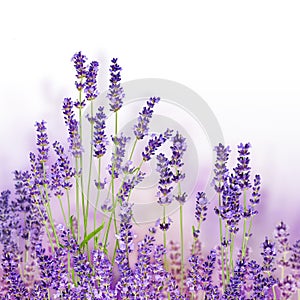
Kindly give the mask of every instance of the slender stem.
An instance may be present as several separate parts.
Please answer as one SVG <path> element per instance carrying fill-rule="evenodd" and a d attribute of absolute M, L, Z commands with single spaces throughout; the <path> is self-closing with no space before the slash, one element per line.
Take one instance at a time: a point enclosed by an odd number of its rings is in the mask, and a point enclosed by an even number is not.
<path fill-rule="evenodd" d="M 115 199 L 114 192 L 115 194 L 114 187 L 114 182 L 115 176 L 114 178 L 115 165 L 115 161 L 112 165 L 112 169 L 111 174 L 112 172 L 110 185 L 108 193 L 109 194 L 111 188 L 112 192 L 112 205 L 113 209 L 111 213 L 110 217 L 104 238 L 105 238 L 105 241 L 103 245 L 106 249 L 108 237 L 112 221 L 112 217 L 114 220 L 114 224 L 115 234 L 117 234 L 117 227 L 115 209 L 117 204 L 117 200 L 116 202 Z M 116 110 L 115 115 L 115 138 L 117 137 L 118 127 L 118 114 Z M 114 153 L 114 158 L 116 155 L 117 146 L 115 144 Z M 115 248 L 115 250 L 118 245 L 118 240 L 116 240 Z M 114 252 L 114 256 L 112 257 L 115 257 L 116 250 Z M 114 263 L 114 258 L 113 261 Z"/>
<path fill-rule="evenodd" d="M 68 222 L 67 225 L 68 223 L 68 228 L 70 228 L 70 219 L 71 213 L 70 202 L 70 198 L 69 191 L 70 190 L 66 189 L 67 200 L 68 210 L 68 216 L 67 214 L 68 218 Z"/>
<path fill-rule="evenodd" d="M 136 138 L 133 145 L 129 158 L 129 160 L 131 160 L 133 156 L 136 146 L 138 139 Z"/>
<path fill-rule="evenodd" d="M 228 256 L 228 245 L 226 242 L 226 249 L 224 249 L 225 254 L 226 270 L 226 283 L 229 284 L 230 276 L 230 268 Z M 226 232 L 225 234 L 226 238 L 226 241 L 230 240 L 229 239 L 229 232 L 228 227 L 229 226 L 225 225 L 226 229 L 225 228 Z"/>
<path fill-rule="evenodd" d="M 184 285 L 184 241 L 183 224 L 183 206 L 181 203 L 180 208 L 180 232 L 181 250 L 181 292 L 183 291 Z"/>
<path fill-rule="evenodd" d="M 83 158 L 82 153 L 79 158 L 80 168 L 80 185 L 81 191 L 82 209 L 82 213 L 84 225 L 84 238 L 86 237 L 87 233 L 87 220 L 85 214 L 85 202 L 84 191 L 83 172 Z M 82 128 L 82 109 L 80 106 L 79 111 L 79 127 L 80 141 L 81 146 L 82 144 L 83 137 Z M 80 96 L 79 97 L 81 102 L 81 90 L 80 92 Z"/>
<path fill-rule="evenodd" d="M 100 187 L 101 171 L 101 158 L 99 158 L 98 161 L 98 176 L 97 178 L 99 186 L 98 187 L 96 201 L 94 211 L 94 230 L 96 230 L 96 219 L 98 208 L 99 201 L 100 197 L 100 192 L 101 188 Z M 97 244 L 97 237 L 95 237 L 94 240 L 94 247 L 96 250 Z"/>
<path fill-rule="evenodd" d="M 93 152 L 93 123 L 94 125 L 93 118 L 94 113 L 93 110 L 93 101 L 91 101 L 90 106 L 91 121 L 90 122 L 91 127 L 90 128 L 90 153 L 89 164 L 88 183 L 86 199 L 86 214 L 85 212 L 86 223 L 88 222 L 89 214 L 89 206 L 90 190 L 91 182 L 92 170 Z"/>
<path fill-rule="evenodd" d="M 219 217 L 219 225 L 220 239 L 221 255 L 222 273 L 222 283 L 223 291 L 225 288 L 225 284 L 224 263 L 224 248 L 222 244 L 223 242 L 223 232 L 222 219 L 220 215 Z M 219 207 L 221 207 L 221 193 L 218 193 Z"/>
<path fill-rule="evenodd" d="M 166 230 L 163 230 L 163 237 L 164 247 L 166 250 L 167 246 L 167 237 Z M 167 223 L 166 222 L 166 208 L 164 204 L 163 206 L 163 224 Z M 166 252 L 164 255 L 164 266 L 166 271 L 168 271 L 167 258 Z"/>
<path fill-rule="evenodd" d="M 50 232 L 48 228 L 48 225 L 42 212 L 39 204 L 37 200 L 36 202 L 36 206 L 42 218 L 42 222 L 45 228 L 48 238 L 48 240 L 49 240 L 52 252 L 54 253 L 55 249 L 54 250 L 54 245 L 51 237 Z"/>
<path fill-rule="evenodd" d="M 277 300 L 276 290 L 275 289 L 275 285 L 273 285 L 272 288 L 273 296 L 273 300 Z"/>
<path fill-rule="evenodd" d="M 234 247 L 235 237 L 234 233 L 230 233 L 230 237 L 231 241 L 230 246 L 230 266 L 232 274 L 233 274 L 234 270 L 234 264 L 233 257 Z"/>
<path fill-rule="evenodd" d="M 80 237 L 81 239 L 80 230 L 80 212 L 79 195 L 79 179 L 78 175 L 79 171 L 78 162 L 78 157 L 76 157 L 75 161 L 76 179 L 76 209 L 77 227 L 77 242 L 80 243 Z"/>
<path fill-rule="evenodd" d="M 243 233 L 242 250 L 242 258 L 244 258 L 246 253 L 246 240 L 247 236 L 246 232 L 247 224 L 247 220 L 244 216 Z M 244 212 L 246 212 L 247 211 L 246 190 L 245 188 L 243 192 L 244 204 Z"/>
<path fill-rule="evenodd" d="M 64 220 L 65 223 L 68 228 L 68 223 L 66 217 L 65 211 L 63 206 L 61 196 L 58 196 L 58 201 L 59 199 L 60 206 Z"/>
<path fill-rule="evenodd" d="M 253 224 L 253 214 L 250 219 L 250 221 L 248 229 L 247 236 L 245 238 L 245 249 L 247 249 L 249 239 Z"/>
<path fill-rule="evenodd" d="M 285 269 L 283 264 L 281 267 L 281 279 L 283 282 L 284 279 Z M 284 263 L 286 260 L 286 256 L 287 252 L 285 250 L 283 253 L 283 259 Z"/>

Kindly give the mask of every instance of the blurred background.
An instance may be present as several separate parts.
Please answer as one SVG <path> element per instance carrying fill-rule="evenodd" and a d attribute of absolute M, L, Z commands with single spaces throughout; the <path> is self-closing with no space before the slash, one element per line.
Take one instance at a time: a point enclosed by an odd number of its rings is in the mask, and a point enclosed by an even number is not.
<path fill-rule="evenodd" d="M 300 176 L 300 134 L 300 82 L 299 3 L 295 1 L 168 1 L 48 1 L 11 1 L 0 4 L 2 15 L 0 21 L 1 40 L 0 57 L 1 114 L 0 125 L 0 189 L 12 187 L 12 170 L 28 167 L 28 152 L 34 150 L 34 121 L 47 119 L 50 138 L 65 137 L 61 108 L 62 98 L 74 95 L 74 71 L 70 60 L 73 54 L 80 50 L 90 58 L 100 61 L 99 89 L 104 90 L 108 88 L 109 65 L 111 57 L 118 57 L 123 69 L 123 81 L 145 78 L 160 78 L 176 81 L 192 89 L 205 100 L 217 118 L 222 129 L 225 141 L 233 149 L 232 156 L 236 158 L 236 145 L 242 142 L 251 142 L 251 165 L 254 171 L 262 176 L 262 205 L 254 229 L 259 235 L 258 245 L 266 234 L 271 234 L 275 225 L 281 220 L 287 220 L 294 237 L 299 234 L 300 222 L 299 218 L 300 206 L 299 192 Z"/>

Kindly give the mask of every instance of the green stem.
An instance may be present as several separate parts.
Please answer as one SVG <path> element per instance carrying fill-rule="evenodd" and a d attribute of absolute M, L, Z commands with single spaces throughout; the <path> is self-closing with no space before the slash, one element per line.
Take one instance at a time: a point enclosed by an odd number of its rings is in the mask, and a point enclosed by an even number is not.
<path fill-rule="evenodd" d="M 275 287 L 275 285 L 273 285 L 272 288 L 273 296 L 273 300 L 277 300 L 276 292 Z"/>
<path fill-rule="evenodd" d="M 180 208 L 180 232 L 181 250 L 181 292 L 183 291 L 184 285 L 184 240 L 183 223 L 183 206 L 181 203 Z"/>
<path fill-rule="evenodd" d="M 68 216 L 67 214 L 68 218 L 68 222 L 67 225 L 68 223 L 68 228 L 71 229 L 70 226 L 71 209 L 70 206 L 70 198 L 69 191 L 70 190 L 66 189 L 67 200 L 68 210 Z"/>
<path fill-rule="evenodd" d="M 164 247 L 166 250 L 167 246 L 167 237 L 166 230 L 163 230 L 163 239 Z M 167 223 L 166 222 L 166 208 L 164 204 L 163 206 L 163 224 Z M 166 252 L 164 255 L 164 266 L 166 271 L 168 271 L 167 258 Z"/>
<path fill-rule="evenodd" d="M 138 139 L 136 138 L 134 142 L 134 144 L 131 151 L 129 158 L 129 160 L 131 160 L 133 156 L 136 146 Z"/>
<path fill-rule="evenodd" d="M 246 253 L 246 232 L 247 224 L 247 220 L 244 216 L 243 233 L 242 250 L 242 258 L 244 258 Z M 244 212 L 248 211 L 247 210 L 247 203 L 246 194 L 246 190 L 245 188 L 243 192 L 244 206 Z"/>
<path fill-rule="evenodd" d="M 77 242 L 80 243 L 81 236 L 80 231 L 80 212 L 79 195 L 79 179 L 78 175 L 79 171 L 78 162 L 78 157 L 76 157 L 75 161 L 76 179 L 76 209 L 77 227 Z"/>
<path fill-rule="evenodd" d="M 223 242 L 223 232 L 222 219 L 220 215 L 219 217 L 219 225 L 220 239 L 221 255 L 222 273 L 222 286 L 224 291 L 225 289 L 225 278 L 224 257 L 224 248 L 222 244 Z M 221 193 L 218 193 L 219 207 L 221 207 Z"/>
<path fill-rule="evenodd" d="M 67 227 L 68 227 L 68 223 L 66 217 L 65 211 L 63 206 L 61 196 L 58 196 L 58 201 L 59 199 L 60 206 L 62 213 L 64 221 Z"/>
<path fill-rule="evenodd" d="M 94 232 L 96 229 L 96 219 L 98 208 L 99 201 L 100 197 L 100 187 L 99 185 L 98 187 L 96 201 L 94 211 Z M 97 181 L 98 179 L 98 183 L 100 186 L 101 173 L 101 158 L 99 158 L 98 161 L 98 176 Z M 97 241 L 98 237 L 95 236 L 94 241 L 94 247 L 96 250 L 97 246 Z"/>
<path fill-rule="evenodd" d="M 228 244 L 226 244 L 226 249 L 224 249 L 225 254 L 226 270 L 226 282 L 228 286 L 230 279 L 230 266 L 228 256 Z M 227 224 L 225 227 L 226 227 L 226 231 L 225 235 L 226 237 L 226 241 L 230 240 L 229 239 L 229 232 Z"/>
<path fill-rule="evenodd" d="M 108 239 L 108 237 L 113 217 L 114 221 L 115 234 L 117 234 L 118 230 L 117 229 L 116 217 L 115 210 L 117 203 L 117 201 L 115 201 L 114 192 L 115 194 L 114 187 L 114 177 L 115 163 L 113 163 L 112 166 L 112 172 L 110 185 L 108 193 L 108 196 L 111 188 L 112 192 L 112 204 L 113 210 L 112 210 L 108 224 L 104 238 L 105 240 L 104 245 L 103 243 L 104 248 L 106 248 Z M 118 113 L 116 110 L 115 115 L 115 138 L 117 137 L 118 129 Z M 114 152 L 114 156 L 116 156 L 116 153 L 117 147 L 115 144 Z M 115 249 L 118 245 L 118 240 L 116 240 Z M 114 252 L 113 258 L 114 256 L 115 258 L 116 249 Z M 114 258 L 113 261 L 114 263 Z"/>
<path fill-rule="evenodd" d="M 82 209 L 82 213 L 84 225 L 84 238 L 86 237 L 87 233 L 87 221 L 85 213 L 85 202 L 84 191 L 83 172 L 83 158 L 82 153 L 79 158 L 80 168 L 80 185 L 81 191 Z M 80 106 L 79 111 L 79 127 L 80 141 L 81 146 L 82 144 L 83 137 L 82 128 L 82 109 Z M 81 101 L 81 90 L 80 93 L 80 100 L 78 101 Z"/>
<path fill-rule="evenodd" d="M 48 238 L 48 240 L 49 240 L 52 252 L 54 253 L 54 251 L 55 251 L 53 242 L 51 236 L 48 226 L 47 222 L 46 221 L 39 205 L 38 201 L 36 201 L 36 206 L 42 218 L 42 222 L 45 228 Z"/>
<path fill-rule="evenodd" d="M 231 241 L 230 246 L 230 266 L 232 274 L 233 274 L 234 270 L 234 264 L 233 255 L 234 249 L 235 235 L 232 233 L 230 233 L 230 237 Z"/>
<path fill-rule="evenodd" d="M 93 101 L 91 101 L 90 106 L 91 120 L 90 125 L 91 123 L 90 134 L 90 153 L 89 164 L 88 183 L 86 199 L 86 214 L 85 212 L 86 224 L 87 224 L 89 216 L 89 206 L 90 190 L 91 182 L 92 170 L 93 152 L 93 123 L 94 125 L 93 118 L 94 113 L 93 110 Z"/>

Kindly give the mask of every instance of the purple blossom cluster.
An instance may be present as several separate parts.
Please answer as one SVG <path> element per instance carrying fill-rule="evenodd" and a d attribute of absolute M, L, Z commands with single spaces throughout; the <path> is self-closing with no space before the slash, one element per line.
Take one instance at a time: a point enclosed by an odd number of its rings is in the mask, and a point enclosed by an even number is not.
<path fill-rule="evenodd" d="M 251 243 L 253 222 L 262 199 L 260 174 L 252 176 L 250 162 L 250 143 L 239 144 L 237 163 L 231 172 L 228 167 L 230 148 L 221 144 L 215 147 L 216 159 L 212 184 L 218 197 L 209 199 L 205 192 L 201 191 L 189 196 L 181 189 L 181 181 L 189 176 L 188 170 L 184 170 L 184 154 L 187 150 L 186 137 L 168 128 L 164 133 L 154 134 L 149 133 L 154 106 L 160 101 L 160 97 L 150 97 L 140 114 L 132 132 L 138 143 L 145 143 L 140 162 L 136 163 L 127 152 L 129 138 L 117 130 L 110 141 L 107 137 L 105 106 L 99 106 L 95 114 L 87 117 L 90 122 L 91 165 L 95 158 L 99 164 L 99 171 L 96 177 L 82 168 L 83 140 L 80 124 L 75 115 L 74 108 L 83 108 L 86 102 L 94 100 L 98 97 L 97 78 L 99 63 L 93 60 L 88 66 L 86 56 L 79 52 L 72 57 L 76 73 L 75 85 L 80 97 L 74 102 L 69 97 L 63 100 L 63 114 L 68 134 L 67 144 L 55 140 L 51 148 L 45 121 L 36 122 L 37 137 L 36 150 L 29 154 L 29 170 L 15 170 L 14 175 L 14 189 L 0 192 L 0 242 L 1 246 L 0 299 L 118 299 L 271 299 L 291 299 L 300 293 L 300 240 L 292 241 L 288 226 L 282 220 L 277 224 L 273 236 L 267 236 L 261 244 L 260 258 L 251 257 Z M 156 199 L 164 210 L 162 218 L 150 225 L 149 232 L 143 236 L 136 235 L 134 204 L 131 200 L 131 195 L 146 175 L 142 170 L 142 165 L 155 157 L 157 164 L 158 178 Z M 195 216 L 195 223 L 189 232 L 180 230 L 181 245 L 176 241 L 160 244 L 156 227 L 160 228 L 164 235 L 172 231 L 178 235 L 178 231 L 164 209 L 174 200 L 179 204 L 181 214 L 187 202 L 192 201 L 196 211 L 187 213 Z M 121 82 L 120 68 L 115 57 L 110 67 L 111 78 L 107 96 L 111 111 L 116 112 L 122 107 L 125 94 Z M 206 249 L 202 236 L 211 203 L 214 207 L 220 232 L 210 230 L 209 234 L 221 237 L 213 249 Z M 96 183 L 97 198 L 94 207 L 94 229 L 87 232 L 89 217 L 89 191 L 85 194 L 85 175 Z M 53 206 L 57 206 L 59 200 L 65 222 L 60 224 L 52 212 Z M 101 159 L 106 155 L 110 143 L 112 147 L 112 155 L 106 167 L 100 172 Z M 170 156 L 162 152 L 155 154 L 165 143 L 171 151 Z M 104 216 L 97 206 L 99 201 L 108 216 Z M 190 250 L 181 247 L 190 243 Z M 74 210 L 71 203 L 77 204 Z"/>

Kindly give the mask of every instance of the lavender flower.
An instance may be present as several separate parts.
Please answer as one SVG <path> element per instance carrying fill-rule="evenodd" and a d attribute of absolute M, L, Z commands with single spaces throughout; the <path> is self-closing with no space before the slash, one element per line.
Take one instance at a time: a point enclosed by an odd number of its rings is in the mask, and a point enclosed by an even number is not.
<path fill-rule="evenodd" d="M 125 148 L 126 144 L 130 139 L 129 137 L 125 137 L 122 132 L 121 134 L 118 138 L 117 136 L 111 138 L 116 147 L 115 150 L 115 152 L 113 152 L 112 158 L 111 160 L 112 164 L 108 165 L 109 174 L 112 175 L 113 173 L 114 178 L 118 178 L 120 173 L 121 165 L 123 161 L 125 154 Z"/>
<path fill-rule="evenodd" d="M 170 161 L 170 165 L 173 167 L 177 169 L 183 166 L 183 161 L 182 161 L 184 153 L 186 150 L 187 149 L 186 138 L 184 137 L 177 131 L 175 136 L 171 138 L 173 145 L 170 147 L 172 151 L 172 156 Z M 176 182 L 181 179 L 180 176 L 177 175 Z M 183 175 L 182 175 L 183 177 L 185 176 Z"/>
<path fill-rule="evenodd" d="M 68 128 L 69 136 L 68 143 L 69 141 L 69 147 L 70 151 L 74 157 L 80 157 L 83 151 L 80 139 L 79 130 L 79 126 L 78 122 L 75 118 L 73 110 L 73 103 L 70 98 L 65 98 L 64 101 L 63 106 L 63 110 L 65 122 Z"/>
<path fill-rule="evenodd" d="M 111 111 L 116 112 L 122 107 L 123 103 L 123 99 L 125 96 L 124 90 L 120 83 L 121 79 L 120 71 L 123 69 L 117 64 L 117 58 L 114 58 L 111 60 L 112 64 L 110 67 L 110 76 L 111 76 L 110 80 L 109 91 L 107 95 L 108 100 L 109 99 L 110 103 Z"/>
<path fill-rule="evenodd" d="M 294 272 L 294 276 L 298 282 L 298 290 L 300 287 L 300 249 L 300 240 L 298 240 L 292 245 L 291 250 L 291 255 L 289 261 L 291 267 Z"/>
<path fill-rule="evenodd" d="M 234 275 L 230 278 L 230 282 L 227 286 L 223 296 L 222 299 L 245 299 L 245 292 L 244 288 L 245 278 L 247 270 L 247 265 L 245 259 L 241 259 L 236 262 L 236 265 L 234 269 Z"/>
<path fill-rule="evenodd" d="M 46 132 L 46 125 L 45 127 L 46 122 L 44 121 L 40 121 L 42 122 L 36 122 L 37 132 L 37 143 L 38 149 L 37 147 L 38 153 L 38 159 L 39 163 L 44 164 L 47 162 L 49 155 L 49 145 L 48 136 Z"/>
<path fill-rule="evenodd" d="M 274 266 L 274 262 L 276 255 L 275 243 L 270 241 L 266 236 L 265 240 L 261 246 L 263 250 L 262 250 L 261 254 L 263 258 L 263 265 L 262 270 L 265 271 L 273 272 L 276 268 Z"/>
<path fill-rule="evenodd" d="M 171 187 L 173 174 L 170 168 L 170 164 L 169 160 L 165 157 L 165 155 L 161 153 L 162 154 L 157 155 L 157 159 L 158 161 L 156 170 L 158 171 L 160 176 L 158 190 L 159 188 L 158 194 L 157 192 L 158 202 L 161 205 L 166 205 L 171 203 L 172 201 L 172 197 L 171 192 L 173 188 L 173 187 L 172 185 Z"/>
<path fill-rule="evenodd" d="M 215 176 L 212 183 L 217 193 L 221 193 L 222 192 L 224 188 L 224 184 L 227 180 L 228 174 L 228 170 L 226 166 L 229 156 L 229 152 L 231 151 L 227 145 L 226 149 L 221 143 L 213 149 L 216 151 L 217 157 L 214 170 Z"/>
<path fill-rule="evenodd" d="M 63 147 L 60 143 L 56 141 L 56 142 L 53 143 L 53 148 L 58 157 L 57 160 L 57 164 L 59 168 L 59 173 L 62 179 L 61 184 L 62 187 L 67 190 L 70 190 L 72 187 L 71 179 L 75 176 L 75 172 L 74 168 L 70 166 L 70 161 Z"/>
<path fill-rule="evenodd" d="M 187 283 L 190 293 L 195 294 L 201 290 L 204 291 L 207 299 L 216 299 L 219 297 L 218 288 L 213 285 L 212 278 L 213 273 L 214 269 L 214 265 L 216 260 L 216 251 L 212 249 L 207 257 L 206 261 L 202 264 L 202 259 L 196 255 L 192 255 L 189 259 L 190 265 L 191 263 L 191 268 L 188 272 Z"/>
<path fill-rule="evenodd" d="M 54 193 L 54 196 L 60 197 L 64 194 L 62 190 L 62 177 L 61 177 L 59 165 L 56 163 L 52 165 L 51 170 L 51 177 L 50 188 L 52 191 L 56 191 Z"/>
<path fill-rule="evenodd" d="M 138 243 L 138 254 L 137 261 L 135 265 L 135 269 L 131 287 L 132 287 L 132 296 L 136 299 L 145 299 L 150 298 L 150 294 L 152 286 L 151 284 L 152 278 L 152 273 L 151 256 L 154 246 L 155 240 L 153 236 L 145 235 L 144 239 Z"/>
<path fill-rule="evenodd" d="M 234 170 L 236 174 L 237 179 L 242 190 L 247 189 L 251 187 L 250 178 L 250 169 L 249 165 L 250 161 L 249 157 L 250 153 L 249 150 L 251 146 L 250 143 L 246 143 L 245 145 L 241 143 L 238 147 L 239 157 L 237 158 L 238 162 L 237 166 Z"/>
<path fill-rule="evenodd" d="M 198 192 L 196 196 L 196 204 L 195 213 L 195 217 L 198 222 L 202 222 L 206 220 L 207 212 L 208 206 L 207 208 L 208 202 L 205 192 Z"/>
<path fill-rule="evenodd" d="M 249 276 L 253 283 L 251 298 L 256 299 L 269 299 L 268 295 L 270 290 L 274 284 L 278 283 L 277 282 L 271 274 L 271 276 L 265 275 L 262 271 L 263 269 L 256 261 L 252 260 L 248 263 L 248 268 Z"/>
<path fill-rule="evenodd" d="M 158 97 L 150 97 L 150 98 L 147 102 L 147 106 L 143 107 L 142 113 L 141 111 L 139 114 L 138 121 L 137 125 L 134 125 L 134 133 L 136 137 L 136 138 L 140 140 L 144 138 L 144 136 L 148 135 L 149 125 L 150 120 L 152 117 L 153 113 L 153 109 L 154 105 L 160 101 L 160 98 Z"/>
<path fill-rule="evenodd" d="M 118 235 L 116 236 L 119 242 L 119 248 L 117 251 L 116 262 L 118 266 L 121 277 L 116 286 L 116 290 L 118 291 L 118 295 L 122 298 L 130 296 L 130 289 L 132 281 L 133 273 L 132 269 L 130 268 L 128 254 L 134 250 L 134 245 L 133 241 L 134 235 L 132 231 L 132 224 L 130 223 L 132 218 L 132 206 L 127 202 L 122 203 L 120 215 L 121 219 L 120 230 Z"/>
<path fill-rule="evenodd" d="M 92 61 L 90 64 L 89 68 L 86 75 L 86 78 L 84 91 L 86 95 L 86 98 L 89 102 L 90 101 L 94 99 L 98 96 L 98 92 L 96 84 L 97 82 L 96 80 L 97 76 L 99 63 L 96 61 Z"/>
<path fill-rule="evenodd" d="M 207 259 L 204 263 L 202 267 L 203 273 L 202 271 L 201 279 L 201 283 L 200 283 L 202 290 L 206 292 L 206 294 L 209 294 L 214 288 L 212 282 L 212 275 L 214 270 L 214 266 L 216 259 L 216 251 L 213 249 L 207 257 Z"/>
<path fill-rule="evenodd" d="M 283 295 L 284 299 L 290 299 L 292 296 L 297 290 L 297 282 L 295 278 L 291 275 L 290 276 L 289 274 L 285 276 L 282 282 L 279 282 L 278 286 L 282 292 L 282 297 Z"/>
<path fill-rule="evenodd" d="M 166 254 L 166 250 L 163 245 L 155 245 L 153 255 L 154 262 L 153 260 L 152 265 L 152 272 L 153 276 L 151 285 L 152 287 L 151 295 L 151 299 L 164 299 L 164 289 L 168 275 L 165 269 L 164 268 L 163 256 Z"/>
<path fill-rule="evenodd" d="M 229 182 L 224 184 L 223 188 L 222 199 L 222 204 L 220 208 L 215 208 L 215 212 L 221 216 L 223 220 L 225 220 L 228 227 L 229 231 L 235 234 L 237 233 L 239 229 L 238 224 L 241 218 L 242 214 L 240 205 L 239 201 L 240 193 L 239 183 L 237 181 L 235 176 L 231 175 L 228 179 Z M 243 214 L 246 212 L 243 210 Z M 247 209 L 246 213 L 248 213 Z"/>
<path fill-rule="evenodd" d="M 201 290 L 201 262 L 200 257 L 197 255 L 193 255 L 189 258 L 189 262 L 191 266 L 191 269 L 188 270 L 187 280 L 186 283 L 188 287 L 190 293 L 194 294 Z"/>
<path fill-rule="evenodd" d="M 94 157 L 99 158 L 103 156 L 106 152 L 106 147 L 108 144 L 107 138 L 104 131 L 106 127 L 105 122 L 106 116 L 104 112 L 104 107 L 100 106 L 98 107 L 98 111 L 96 114 L 95 120 L 93 140 L 94 150 Z"/>
<path fill-rule="evenodd" d="M 274 236 L 278 244 L 278 245 L 277 249 L 281 256 L 277 262 L 278 264 L 281 268 L 285 268 L 289 266 L 289 262 L 286 256 L 286 255 L 291 249 L 288 239 L 289 235 L 287 225 L 283 222 L 281 221 L 276 227 L 274 234 Z"/>
<path fill-rule="evenodd" d="M 95 282 L 95 286 L 100 297 L 99 299 L 107 300 L 112 299 L 116 299 L 116 292 L 114 288 L 112 286 L 113 277 L 112 266 L 109 260 L 104 253 L 100 250 L 95 250 L 97 251 L 93 251 L 92 256 L 93 262 L 93 266 L 95 274 L 94 278 Z"/>
<path fill-rule="evenodd" d="M 83 89 L 85 85 L 83 81 L 83 80 L 86 76 L 87 72 L 85 64 L 87 60 L 87 57 L 81 53 L 81 51 L 80 50 L 77 54 L 76 52 L 72 58 L 76 72 L 76 77 L 81 80 L 78 82 L 77 80 L 75 83 L 76 87 L 79 91 Z"/>
<path fill-rule="evenodd" d="M 157 149 L 171 137 L 173 131 L 169 129 L 168 129 L 162 134 L 158 135 L 152 134 L 147 146 L 146 146 L 144 151 L 142 152 L 143 160 L 145 161 L 149 161 L 154 154 Z"/>

